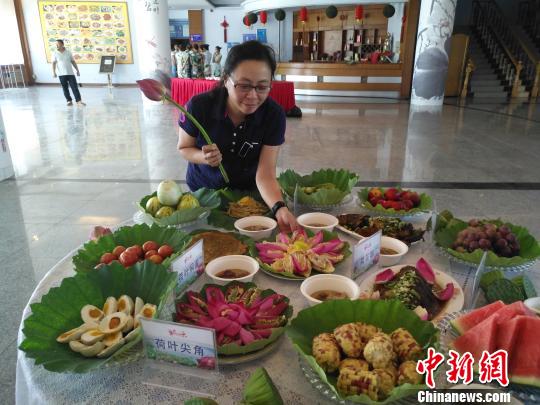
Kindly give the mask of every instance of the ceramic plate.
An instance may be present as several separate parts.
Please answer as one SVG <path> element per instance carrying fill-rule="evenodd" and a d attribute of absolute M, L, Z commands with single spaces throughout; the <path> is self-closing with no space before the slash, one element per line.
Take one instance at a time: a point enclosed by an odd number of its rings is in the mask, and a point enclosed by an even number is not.
<path fill-rule="evenodd" d="M 432 321 L 438 321 L 447 314 L 459 311 L 464 307 L 464 294 L 460 284 L 452 277 L 446 273 L 433 268 L 435 275 L 437 284 L 444 286 L 448 283 L 453 283 L 455 288 L 454 295 L 447 303 L 443 309 Z M 369 276 L 360 283 L 360 294 L 372 294 L 376 275 L 387 269 L 381 269 L 381 270 Z M 394 273 L 398 273 L 405 266 L 409 265 L 414 267 L 414 264 L 405 264 L 403 265 L 398 265 L 389 267 Z"/>

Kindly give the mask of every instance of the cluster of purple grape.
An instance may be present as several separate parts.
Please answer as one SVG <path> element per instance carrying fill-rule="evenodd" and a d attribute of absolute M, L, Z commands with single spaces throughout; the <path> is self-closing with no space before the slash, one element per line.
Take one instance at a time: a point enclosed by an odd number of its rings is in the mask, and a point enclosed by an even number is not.
<path fill-rule="evenodd" d="M 518 256 L 520 252 L 520 245 L 515 235 L 508 226 L 504 225 L 499 227 L 496 225 L 488 222 L 484 222 L 477 219 L 471 219 L 468 224 L 467 228 L 459 232 L 455 241 L 452 246 L 453 249 L 461 253 L 472 252 L 477 249 L 487 250 L 491 250 L 499 256 L 506 257 L 511 257 Z"/>

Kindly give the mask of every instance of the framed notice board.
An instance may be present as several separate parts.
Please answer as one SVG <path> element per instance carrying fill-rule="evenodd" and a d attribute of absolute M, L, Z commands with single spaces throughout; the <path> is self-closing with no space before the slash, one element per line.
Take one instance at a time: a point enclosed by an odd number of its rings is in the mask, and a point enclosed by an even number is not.
<path fill-rule="evenodd" d="M 116 60 L 116 56 L 112 55 L 102 55 L 101 58 L 100 64 L 99 73 L 106 73 L 110 74 L 114 72 L 115 64 Z"/>
<path fill-rule="evenodd" d="M 129 25 L 127 2 L 68 1 L 57 1 L 39 0 L 38 5 L 47 60 L 50 64 L 55 48 L 56 39 L 63 39 L 66 47 L 70 50 L 75 61 L 79 64 L 98 64 L 102 54 L 111 55 L 116 55 L 116 63 L 133 64 L 131 39 Z"/>

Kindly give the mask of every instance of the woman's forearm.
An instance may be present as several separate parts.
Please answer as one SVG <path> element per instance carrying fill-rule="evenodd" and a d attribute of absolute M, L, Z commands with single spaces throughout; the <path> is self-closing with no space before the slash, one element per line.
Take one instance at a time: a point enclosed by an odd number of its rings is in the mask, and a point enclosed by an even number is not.
<path fill-rule="evenodd" d="M 196 147 L 182 147 L 184 148 L 179 148 L 180 155 L 189 162 L 197 164 L 205 164 L 207 163 L 204 158 L 204 154 L 202 150 Z"/>
<path fill-rule="evenodd" d="M 273 207 L 276 202 L 284 200 L 277 180 L 274 176 L 266 174 L 257 174 L 256 181 L 257 187 L 263 199 L 270 208 Z"/>

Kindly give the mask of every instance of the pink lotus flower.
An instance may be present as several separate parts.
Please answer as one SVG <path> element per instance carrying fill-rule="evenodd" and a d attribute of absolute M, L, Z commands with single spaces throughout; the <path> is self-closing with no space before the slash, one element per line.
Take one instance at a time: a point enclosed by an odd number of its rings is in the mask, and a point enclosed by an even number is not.
<path fill-rule="evenodd" d="M 312 269 L 325 273 L 330 273 L 334 271 L 334 264 L 341 262 L 345 258 L 341 252 L 345 246 L 344 242 L 337 238 L 324 242 L 324 236 L 321 231 L 309 238 L 304 229 L 300 229 L 293 232 L 290 236 L 282 232 L 276 236 L 276 242 L 266 241 L 255 244 L 259 254 L 258 258 L 260 262 L 270 266 L 276 273 L 286 273 L 305 277 L 309 277 Z"/>
<path fill-rule="evenodd" d="M 152 79 L 144 79 L 136 81 L 140 89 L 147 98 L 154 101 L 168 101 L 177 107 L 198 129 L 208 145 L 214 144 L 204 128 L 200 124 L 197 119 L 171 97 L 168 91 L 163 84 L 156 80 Z M 227 174 L 221 163 L 219 169 L 226 183 L 230 182 Z"/>
<path fill-rule="evenodd" d="M 90 236 L 91 240 L 96 241 L 103 236 L 108 235 L 106 234 L 111 234 L 112 232 L 109 227 L 97 226 L 91 231 Z"/>
<path fill-rule="evenodd" d="M 273 294 L 261 299 L 261 290 L 255 287 L 246 289 L 241 285 L 230 285 L 224 294 L 221 289 L 214 286 L 208 286 L 205 292 L 206 300 L 199 293 L 191 292 L 187 293 L 188 302 L 178 302 L 176 306 L 177 311 L 176 316 L 177 322 L 192 324 L 215 329 L 218 345 L 232 344 L 245 345 L 249 344 L 256 340 L 265 339 L 272 334 L 272 329 L 283 326 L 286 322 L 286 318 L 283 314 L 289 307 L 289 303 L 285 296 Z"/>

